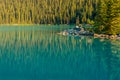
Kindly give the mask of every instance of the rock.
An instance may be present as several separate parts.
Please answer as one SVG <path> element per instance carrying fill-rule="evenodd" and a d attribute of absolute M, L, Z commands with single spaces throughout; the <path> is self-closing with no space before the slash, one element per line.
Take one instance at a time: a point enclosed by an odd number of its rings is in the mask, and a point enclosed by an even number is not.
<path fill-rule="evenodd" d="M 74 30 L 73 29 L 69 29 L 68 32 L 70 34 L 74 33 Z"/>
<path fill-rule="evenodd" d="M 102 34 L 100 34 L 100 38 L 105 38 L 106 35 Z"/>
<path fill-rule="evenodd" d="M 116 35 L 111 35 L 111 36 L 104 34 L 96 34 L 95 32 L 94 37 L 96 38 L 100 38 L 113 39 L 117 39 L 118 36 Z"/>
<path fill-rule="evenodd" d="M 116 39 L 120 40 L 120 39 L 119 35 Z"/>
<path fill-rule="evenodd" d="M 61 32 L 60 33 L 56 33 L 60 35 L 64 33 Z"/>
<path fill-rule="evenodd" d="M 69 36 L 70 35 L 78 35 L 76 36 L 82 35 L 89 36 L 93 36 L 94 33 L 92 33 L 88 31 L 84 30 L 84 28 L 76 26 L 75 28 L 67 30 Z M 65 32 L 65 34 L 66 34 L 66 33 Z"/>
<path fill-rule="evenodd" d="M 76 28 L 79 28 L 79 26 L 76 26 Z"/>
<path fill-rule="evenodd" d="M 116 39 L 118 37 L 116 35 L 112 35 L 108 38 L 112 39 Z"/>
<path fill-rule="evenodd" d="M 71 29 L 65 30 L 57 34 L 65 35 L 69 35 L 78 36 L 84 35 L 82 36 L 94 36 L 94 38 L 101 38 L 101 40 L 106 39 L 116 39 L 120 40 L 120 34 L 116 35 L 111 35 L 111 36 L 104 34 L 98 34 L 90 32 L 86 30 L 81 26 L 83 25 L 79 26 L 75 26 L 75 27 Z"/>
<path fill-rule="evenodd" d="M 119 36 L 115 35 L 113 36 L 116 38 Z"/>
<path fill-rule="evenodd" d="M 79 31 L 84 32 L 85 31 L 83 27 L 80 27 L 81 30 Z"/>
<path fill-rule="evenodd" d="M 66 31 L 63 31 L 62 34 L 63 35 L 67 35 L 70 34 Z"/>
<path fill-rule="evenodd" d="M 100 35 L 95 33 L 94 36 L 96 38 L 100 37 L 98 36 Z"/>
<path fill-rule="evenodd" d="M 109 37 L 109 35 L 107 35 L 104 37 L 108 39 Z"/>
<path fill-rule="evenodd" d="M 64 31 L 57 34 L 66 35 L 81 36 L 79 35 L 88 36 L 94 36 L 94 38 L 101 38 L 101 40 L 106 39 L 104 38 L 109 39 L 115 39 L 120 40 L 120 36 L 118 35 L 111 35 L 111 36 L 104 34 L 98 34 L 94 33 L 84 30 L 84 28 L 72 28 L 74 29 L 64 30 Z"/>

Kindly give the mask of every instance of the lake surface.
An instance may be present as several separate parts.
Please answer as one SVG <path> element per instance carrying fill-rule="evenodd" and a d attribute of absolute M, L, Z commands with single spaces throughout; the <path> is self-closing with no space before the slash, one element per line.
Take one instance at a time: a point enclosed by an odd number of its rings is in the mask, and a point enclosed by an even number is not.
<path fill-rule="evenodd" d="M 0 80 L 120 80 L 120 41 L 114 40 L 95 39 L 92 37 L 87 37 L 79 36 L 81 37 L 65 36 L 57 35 L 56 33 L 63 30 L 67 29 L 74 26 L 67 26 L 63 25 L 59 26 L 19 26 L 15 25 L 17 26 L 1 26 L 0 29 Z"/>

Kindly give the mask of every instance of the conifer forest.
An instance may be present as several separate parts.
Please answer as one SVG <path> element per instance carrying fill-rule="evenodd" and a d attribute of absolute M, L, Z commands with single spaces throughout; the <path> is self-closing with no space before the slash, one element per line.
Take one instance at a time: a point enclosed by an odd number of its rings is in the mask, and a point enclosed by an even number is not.
<path fill-rule="evenodd" d="M 102 32 L 110 34 L 115 34 L 119 32 L 120 32 L 120 1 L 118 0 L 0 0 L 0 24 L 74 24 L 78 23 L 91 24 L 93 25 L 94 24 L 96 32 L 97 31 Z"/>

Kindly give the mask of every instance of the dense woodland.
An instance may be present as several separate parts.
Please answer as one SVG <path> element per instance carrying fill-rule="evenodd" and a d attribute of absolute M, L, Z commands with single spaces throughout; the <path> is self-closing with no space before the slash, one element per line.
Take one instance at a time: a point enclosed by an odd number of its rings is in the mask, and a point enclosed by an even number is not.
<path fill-rule="evenodd" d="M 108 34 L 120 34 L 120 0 L 99 0 L 98 3 L 97 11 L 96 12 L 96 16 L 94 22 L 95 20 L 96 29 L 98 32 Z"/>
<path fill-rule="evenodd" d="M 0 0 L 0 24 L 15 24 L 13 23 L 20 24 L 18 23 L 22 24 L 26 23 L 27 24 L 59 24 L 66 24 L 75 23 L 76 21 L 77 20 L 75 19 L 80 20 L 81 24 L 83 22 L 89 22 L 93 20 L 95 16 L 96 7 L 98 2 L 97 1 L 99 0 Z"/>
<path fill-rule="evenodd" d="M 0 24 L 73 24 L 78 23 L 76 24 L 83 23 L 94 24 L 95 26 L 95 30 L 98 32 L 102 32 L 110 34 L 115 34 L 120 32 L 120 1 L 118 0 L 0 0 Z"/>

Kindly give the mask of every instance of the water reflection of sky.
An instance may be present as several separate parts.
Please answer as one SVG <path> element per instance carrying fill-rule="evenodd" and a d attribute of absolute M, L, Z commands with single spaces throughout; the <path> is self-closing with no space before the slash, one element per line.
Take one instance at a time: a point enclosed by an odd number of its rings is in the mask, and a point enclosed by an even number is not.
<path fill-rule="evenodd" d="M 63 36 L 57 35 L 55 31 L 47 30 L 31 30 L 17 31 L 15 30 L 11 31 L 7 30 L 9 31 L 0 31 L 0 79 L 3 80 L 10 80 L 8 79 L 17 80 L 67 80 L 119 80 L 120 78 L 120 67 L 119 69 L 120 64 L 120 60 L 119 56 L 120 52 L 120 47 L 119 41 L 114 41 L 98 39 L 94 39 L 91 37 L 83 37 Z"/>

